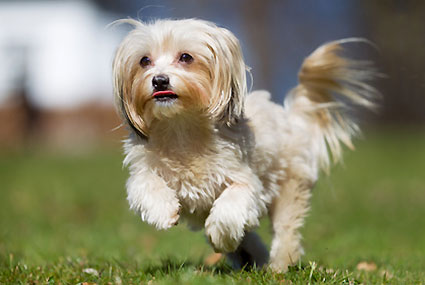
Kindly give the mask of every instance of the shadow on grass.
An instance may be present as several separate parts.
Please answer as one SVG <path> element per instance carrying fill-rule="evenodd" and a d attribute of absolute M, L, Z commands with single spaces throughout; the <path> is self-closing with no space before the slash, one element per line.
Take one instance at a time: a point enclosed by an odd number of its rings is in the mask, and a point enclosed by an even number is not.
<path fill-rule="evenodd" d="M 179 273 L 185 271 L 195 271 L 207 273 L 214 275 L 230 274 L 235 271 L 224 261 L 222 261 L 212 266 L 208 266 L 204 264 L 203 260 L 194 261 L 186 260 L 180 260 L 176 258 L 171 257 L 167 257 L 160 260 L 160 264 L 150 264 L 142 266 L 141 270 L 146 274 L 155 275 L 159 273 L 164 274 L 168 274 Z"/>
<path fill-rule="evenodd" d="M 176 258 L 170 257 L 160 259 L 160 264 L 156 264 L 150 263 L 151 264 L 144 265 L 139 268 L 143 273 L 148 274 L 154 275 L 158 273 L 172 274 L 173 273 L 189 270 L 193 270 L 212 274 L 213 275 L 221 275 L 225 274 L 229 275 L 233 274 L 250 273 L 256 272 L 259 273 L 264 273 L 269 272 L 275 275 L 283 275 L 283 273 L 274 273 L 270 271 L 267 267 L 263 268 L 258 268 L 251 266 L 247 266 L 240 269 L 234 269 L 227 263 L 225 259 L 221 261 L 214 265 L 205 265 L 203 260 L 194 261 L 188 260 L 183 260 Z M 299 264 L 295 266 L 289 267 L 287 274 L 298 274 L 305 271 L 310 272 L 312 266 L 305 264 Z"/>

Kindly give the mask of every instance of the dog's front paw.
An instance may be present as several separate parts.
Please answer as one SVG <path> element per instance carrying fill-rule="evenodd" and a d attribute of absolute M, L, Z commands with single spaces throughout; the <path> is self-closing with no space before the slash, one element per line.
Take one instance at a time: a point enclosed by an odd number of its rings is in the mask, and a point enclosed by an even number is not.
<path fill-rule="evenodd" d="M 163 211 L 163 215 L 158 219 L 156 224 L 155 225 L 157 229 L 161 230 L 165 230 L 177 225 L 180 217 L 179 213 L 179 209 L 178 207 L 175 209 L 164 209 Z"/>
<path fill-rule="evenodd" d="M 242 240 L 244 233 L 244 227 L 243 222 L 237 220 L 237 219 L 225 221 L 216 215 L 211 215 L 206 219 L 205 228 L 205 232 L 211 244 L 216 252 L 226 253 L 227 252 L 234 252 L 237 248 Z"/>
<path fill-rule="evenodd" d="M 215 202 L 205 223 L 205 232 L 216 252 L 234 252 L 242 241 L 246 230 L 250 230 L 259 225 L 259 217 L 261 213 L 261 207 L 258 206 L 255 198 L 246 186 L 239 184 L 233 184 L 223 192 Z"/>
<path fill-rule="evenodd" d="M 150 209 L 144 209 L 140 211 L 141 218 L 148 223 L 154 225 L 157 229 L 161 230 L 165 230 L 170 228 L 178 224 L 180 206 L 177 199 L 173 199 L 164 203 L 160 203 L 158 201 L 151 205 Z"/>
<path fill-rule="evenodd" d="M 234 252 L 242 241 L 246 229 L 258 224 L 258 220 L 254 224 L 250 223 L 249 218 L 250 215 L 245 207 L 238 207 L 233 200 L 222 201 L 220 203 L 216 203 L 207 219 L 205 223 L 205 232 L 211 244 L 216 252 Z"/>

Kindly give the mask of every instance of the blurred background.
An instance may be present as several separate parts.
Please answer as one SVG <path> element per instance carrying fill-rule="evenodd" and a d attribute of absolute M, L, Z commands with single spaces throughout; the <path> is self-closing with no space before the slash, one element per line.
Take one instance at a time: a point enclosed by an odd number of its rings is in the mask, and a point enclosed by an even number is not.
<path fill-rule="evenodd" d="M 133 0 L 115 1 L 111 0 L 75 1 L 2 1 L 0 3 L 0 113 L 0 147 L 5 148 L 27 147 L 35 144 L 64 149 L 88 148 L 100 143 L 106 143 L 122 138 L 123 132 L 112 130 L 119 125 L 112 103 L 111 66 L 114 50 L 128 30 L 124 27 L 107 29 L 106 25 L 116 19 L 129 17 L 141 19 L 195 17 L 210 20 L 233 31 L 241 41 L 247 64 L 252 68 L 254 89 L 266 89 L 271 91 L 275 101 L 281 102 L 287 91 L 296 85 L 298 69 L 306 56 L 324 42 L 347 37 L 363 37 L 375 43 L 378 49 L 362 44 L 353 44 L 347 48 L 356 55 L 374 61 L 380 71 L 388 77 L 374 83 L 384 96 L 380 113 L 366 120 L 375 125 L 421 125 L 425 120 L 425 35 L 425 2 L 412 0 L 372 1 L 327 1 L 317 0 L 305 1 L 237 0 L 229 1 L 221 0 L 137 1 Z"/>
<path fill-rule="evenodd" d="M 254 89 L 270 90 L 274 101 L 281 103 L 286 93 L 297 84 L 297 72 L 304 58 L 323 42 L 350 37 L 363 37 L 373 42 L 377 47 L 356 43 L 347 45 L 350 56 L 373 61 L 385 77 L 373 82 L 383 95 L 378 113 L 365 112 L 358 115 L 366 139 L 356 140 L 357 152 L 346 152 L 344 166 L 335 167 L 330 178 L 323 176 L 316 187 L 311 210 L 304 232 L 307 260 L 316 260 L 323 265 L 353 269 L 359 261 L 367 260 L 377 264 L 379 270 L 416 272 L 418 280 L 424 280 L 425 248 L 425 1 L 417 0 L 360 1 L 356 0 L 333 1 L 323 0 L 132 0 L 40 1 L 0 0 L 0 265 L 21 261 L 27 264 L 42 264 L 74 257 L 78 268 L 87 266 L 93 258 L 115 259 L 133 264 L 143 264 L 159 257 L 170 256 L 197 261 L 212 252 L 201 233 L 190 233 L 183 225 L 166 232 L 157 232 L 128 210 L 125 194 L 126 169 L 122 168 L 121 140 L 126 136 L 114 109 L 111 81 L 111 68 L 114 51 L 130 27 L 105 27 L 114 20 L 129 17 L 142 19 L 195 17 L 209 20 L 229 29 L 240 39 L 246 62 L 252 69 Z M 266 224 L 259 232 L 270 242 L 269 231 Z"/>

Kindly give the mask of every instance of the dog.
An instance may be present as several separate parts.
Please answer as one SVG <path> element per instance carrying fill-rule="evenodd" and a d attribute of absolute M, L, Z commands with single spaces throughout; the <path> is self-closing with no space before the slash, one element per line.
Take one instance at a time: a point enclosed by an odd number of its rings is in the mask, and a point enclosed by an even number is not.
<path fill-rule="evenodd" d="M 360 130 L 346 111 L 355 105 L 373 109 L 378 92 L 368 82 L 377 76 L 373 66 L 363 61 L 358 61 L 340 56 L 343 44 L 357 39 L 349 39 L 331 42 L 321 46 L 305 59 L 299 72 L 299 84 L 287 94 L 283 105 L 273 103 L 267 90 L 248 93 L 246 79 L 248 68 L 245 64 L 238 39 L 229 30 L 199 19 L 158 20 L 148 23 L 126 18 L 117 22 L 131 24 L 133 28 L 118 47 L 113 63 L 114 92 L 118 109 L 130 133 L 124 144 L 125 154 L 124 165 L 128 166 L 130 176 L 126 185 L 130 208 L 139 214 L 142 220 L 161 230 L 166 230 L 176 225 L 180 219 L 184 219 L 192 230 L 203 229 L 215 252 L 226 253 L 236 268 L 246 265 L 268 266 L 275 272 L 284 272 L 298 261 L 303 253 L 299 230 L 308 211 L 311 191 L 321 171 L 328 172 L 331 161 L 340 161 L 343 145 L 353 149 L 352 139 Z M 268 214 L 272 223 L 273 237 L 270 254 L 253 230 L 259 226 L 259 219 Z"/>

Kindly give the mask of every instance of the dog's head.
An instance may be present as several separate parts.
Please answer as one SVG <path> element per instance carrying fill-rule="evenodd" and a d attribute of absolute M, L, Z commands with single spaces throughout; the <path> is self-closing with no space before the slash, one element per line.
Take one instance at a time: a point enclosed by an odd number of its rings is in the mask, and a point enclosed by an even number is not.
<path fill-rule="evenodd" d="M 130 126 L 141 135 L 148 136 L 150 124 L 155 120 L 171 118 L 184 112 L 201 112 L 217 123 L 230 125 L 235 123 L 243 114 L 243 102 L 246 91 L 246 69 L 238 40 L 232 33 L 209 22 L 191 19 L 183 20 L 159 20 L 152 23 L 144 23 L 134 20 L 124 20 L 118 21 L 133 25 L 134 29 L 128 34 L 119 47 L 116 53 L 113 65 L 114 89 L 117 104 Z"/>

